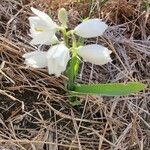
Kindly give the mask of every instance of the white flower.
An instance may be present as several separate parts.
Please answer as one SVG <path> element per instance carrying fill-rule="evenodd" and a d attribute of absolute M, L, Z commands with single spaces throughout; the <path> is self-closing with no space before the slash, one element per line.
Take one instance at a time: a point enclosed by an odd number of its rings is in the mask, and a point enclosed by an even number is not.
<path fill-rule="evenodd" d="M 57 44 L 59 45 L 52 46 L 48 51 L 47 57 L 48 61 L 48 70 L 49 74 L 55 74 L 57 77 L 61 75 L 61 73 L 65 71 L 69 60 L 70 58 L 69 49 L 63 44 Z"/>
<path fill-rule="evenodd" d="M 108 27 L 106 23 L 101 21 L 100 19 L 91 19 L 87 20 L 82 22 L 82 23 L 75 27 L 74 32 L 76 34 L 79 36 L 83 37 L 84 38 L 90 38 L 94 37 L 101 36 Z"/>
<path fill-rule="evenodd" d="M 31 37 L 33 38 L 31 42 L 31 43 L 36 45 L 37 44 L 53 44 L 57 41 L 58 43 L 58 40 L 56 36 L 55 35 L 56 32 L 58 28 L 58 25 L 54 22 L 53 21 L 47 14 L 38 10 L 34 8 L 31 8 L 31 9 L 35 15 L 36 15 L 38 16 L 29 17 L 30 29 Z"/>
<path fill-rule="evenodd" d="M 107 48 L 100 45 L 94 44 L 90 44 L 92 45 L 87 45 L 79 48 L 78 51 L 78 55 L 82 57 L 84 61 L 87 61 L 94 64 L 99 65 L 103 65 L 107 63 L 112 61 L 111 57 L 110 59 L 110 54 L 113 52 L 107 49 Z"/>
<path fill-rule="evenodd" d="M 43 68 L 47 66 L 47 59 L 46 55 L 47 57 L 47 52 L 40 51 L 36 51 L 34 52 L 30 52 L 23 55 L 22 57 L 25 58 L 25 64 L 28 66 L 36 68 Z"/>

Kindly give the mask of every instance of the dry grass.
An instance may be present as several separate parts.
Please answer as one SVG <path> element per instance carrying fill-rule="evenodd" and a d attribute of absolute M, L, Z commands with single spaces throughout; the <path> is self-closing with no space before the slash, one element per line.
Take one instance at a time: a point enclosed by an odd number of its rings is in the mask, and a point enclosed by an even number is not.
<path fill-rule="evenodd" d="M 1 0 L 0 7 L 0 96 L 0 149 L 4 150 L 48 150 L 67 149 L 104 150 L 108 149 L 119 150 L 150 150 L 150 91 L 149 87 L 150 83 L 150 23 L 149 10 L 145 11 L 141 1 L 139 0 L 109 0 L 104 6 L 99 6 L 98 1 L 91 3 L 88 1 L 75 2 L 67 0 L 56 1 L 46 0 L 43 4 L 43 0 Z M 56 14 L 57 9 L 63 6 L 69 10 L 70 22 L 70 28 L 74 27 L 82 18 L 89 17 L 100 17 L 107 21 L 110 26 L 105 35 L 96 41 L 108 47 L 114 52 L 112 56 L 113 60 L 112 64 L 108 64 L 101 67 L 89 64 L 82 64 L 77 81 L 86 83 L 90 82 L 94 83 L 119 82 L 124 82 L 134 80 L 138 80 L 147 84 L 148 86 L 146 90 L 140 93 L 126 97 L 112 97 L 88 96 L 80 98 L 82 104 L 78 107 L 71 107 L 67 101 L 67 96 L 64 90 L 63 82 L 65 79 L 63 76 L 59 79 L 53 76 L 49 76 L 46 69 L 31 69 L 24 67 L 22 55 L 28 51 L 33 51 L 37 48 L 29 44 L 30 38 L 28 35 L 29 29 L 27 18 L 32 14 L 30 10 L 31 5 L 47 12 L 51 7 L 53 17 L 56 18 Z M 91 40 L 87 43 L 94 43 L 94 40 Z M 47 50 L 47 47 L 42 48 Z"/>

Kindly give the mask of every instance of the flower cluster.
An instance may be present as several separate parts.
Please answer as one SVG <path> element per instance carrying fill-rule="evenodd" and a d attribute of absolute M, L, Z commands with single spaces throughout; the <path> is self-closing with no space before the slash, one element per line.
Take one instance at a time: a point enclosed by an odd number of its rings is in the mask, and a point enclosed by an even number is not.
<path fill-rule="evenodd" d="M 51 45 L 50 49 L 47 52 L 43 51 L 36 51 L 27 53 L 22 56 L 25 58 L 25 65 L 30 66 L 35 68 L 39 68 L 48 67 L 48 70 L 49 74 L 55 74 L 58 78 L 61 74 L 61 73 L 65 71 L 68 63 L 71 58 L 70 54 L 72 49 L 71 47 L 70 50 L 64 41 L 59 41 L 57 37 L 56 36 L 56 32 L 60 31 L 67 33 L 66 36 L 70 34 L 68 33 L 84 38 L 89 38 L 101 36 L 107 28 L 108 27 L 105 22 L 99 19 L 92 19 L 86 20 L 81 23 L 75 27 L 75 29 L 70 32 L 66 32 L 68 19 L 66 10 L 64 8 L 60 10 L 58 14 L 58 18 L 61 24 L 61 26 L 57 25 L 48 15 L 34 8 L 31 8 L 32 11 L 36 16 L 29 17 L 30 29 L 30 36 L 32 37 L 31 44 L 38 45 L 38 44 L 43 45 Z M 79 46 L 75 48 L 76 54 L 77 55 L 83 58 L 83 60 L 98 65 L 102 65 L 112 61 L 110 57 L 111 51 L 107 49 L 107 48 L 97 44 L 89 44 L 91 45 Z"/>

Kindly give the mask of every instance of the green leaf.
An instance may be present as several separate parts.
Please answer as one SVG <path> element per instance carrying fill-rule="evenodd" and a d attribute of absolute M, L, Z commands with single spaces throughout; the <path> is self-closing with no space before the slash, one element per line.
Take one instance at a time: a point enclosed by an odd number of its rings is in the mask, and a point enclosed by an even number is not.
<path fill-rule="evenodd" d="M 78 84 L 74 86 L 74 91 L 71 92 L 74 92 L 78 94 L 98 94 L 104 96 L 126 96 L 140 91 L 144 89 L 145 88 L 145 84 L 138 82 L 129 82 L 125 84 L 123 83 L 116 83 L 100 84 L 92 84 L 88 85 L 82 84 Z"/>
<path fill-rule="evenodd" d="M 67 86 L 68 90 L 73 90 L 74 86 L 74 82 L 77 74 L 78 73 L 79 61 L 78 57 L 77 56 L 73 56 L 69 62 L 68 66 L 65 72 L 65 74 L 68 78 L 68 88 Z"/>

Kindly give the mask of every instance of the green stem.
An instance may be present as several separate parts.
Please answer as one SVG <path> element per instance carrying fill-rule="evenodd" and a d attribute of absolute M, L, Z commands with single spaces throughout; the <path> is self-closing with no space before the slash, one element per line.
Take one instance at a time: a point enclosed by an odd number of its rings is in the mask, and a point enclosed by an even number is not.
<path fill-rule="evenodd" d="M 64 28 L 61 30 L 63 34 L 63 39 L 65 43 L 65 44 L 68 48 L 69 45 L 68 44 L 68 39 L 67 32 L 65 28 Z"/>
<path fill-rule="evenodd" d="M 74 54 L 76 52 L 77 46 L 77 41 L 75 36 L 72 32 L 72 47 L 74 50 Z"/>

